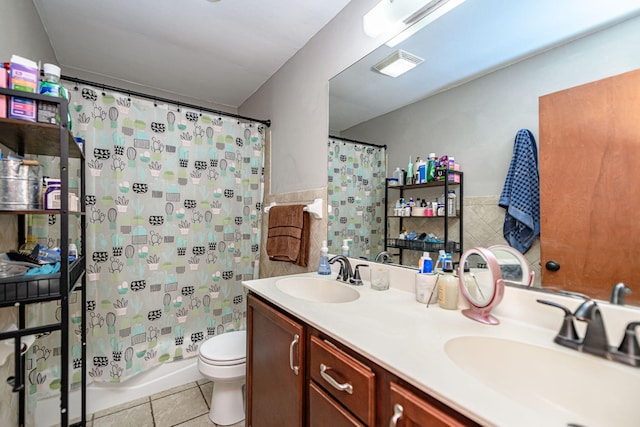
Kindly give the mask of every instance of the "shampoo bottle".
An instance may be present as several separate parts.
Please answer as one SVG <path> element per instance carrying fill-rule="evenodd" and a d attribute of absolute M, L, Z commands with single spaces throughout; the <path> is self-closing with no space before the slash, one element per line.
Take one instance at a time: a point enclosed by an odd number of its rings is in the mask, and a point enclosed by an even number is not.
<path fill-rule="evenodd" d="M 323 275 L 330 275 L 332 271 L 330 265 L 328 261 L 328 253 L 327 240 L 322 241 L 322 246 L 320 252 L 320 259 L 318 267 L 318 274 Z"/>

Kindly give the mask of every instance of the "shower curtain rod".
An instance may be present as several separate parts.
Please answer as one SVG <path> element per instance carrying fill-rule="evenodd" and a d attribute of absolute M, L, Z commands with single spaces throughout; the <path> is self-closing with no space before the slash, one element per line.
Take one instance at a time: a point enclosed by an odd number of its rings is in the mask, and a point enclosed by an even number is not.
<path fill-rule="evenodd" d="M 363 145 L 368 146 L 387 149 L 387 145 L 386 144 L 382 145 L 361 141 L 330 135 L 329 134 L 329 138 L 335 139 L 347 142 L 355 143 Z"/>
<path fill-rule="evenodd" d="M 180 107 L 185 107 L 211 113 L 218 115 L 222 115 L 234 118 L 258 122 L 270 127 L 271 125 L 271 120 L 261 120 L 235 114 L 212 109 L 199 106 L 169 99 L 150 95 L 139 92 L 126 89 L 81 79 L 64 75 L 59 78 L 75 83 L 88 85 L 108 90 L 116 91 L 159 102 L 176 105 Z"/>

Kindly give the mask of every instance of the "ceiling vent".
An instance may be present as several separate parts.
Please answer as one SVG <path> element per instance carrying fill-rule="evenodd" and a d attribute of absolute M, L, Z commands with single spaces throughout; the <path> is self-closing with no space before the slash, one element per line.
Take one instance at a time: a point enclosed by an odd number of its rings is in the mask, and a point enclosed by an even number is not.
<path fill-rule="evenodd" d="M 424 61 L 423 59 L 403 50 L 396 50 L 395 52 L 372 67 L 377 72 L 393 77 L 397 77 L 412 69 Z"/>

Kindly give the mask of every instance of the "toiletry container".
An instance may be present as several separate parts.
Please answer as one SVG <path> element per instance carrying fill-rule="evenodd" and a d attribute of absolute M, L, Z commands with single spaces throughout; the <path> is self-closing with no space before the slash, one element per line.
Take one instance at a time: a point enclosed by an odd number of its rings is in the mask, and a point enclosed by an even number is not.
<path fill-rule="evenodd" d="M 447 200 L 447 216 L 450 217 L 455 217 L 456 215 L 456 210 L 457 206 L 456 201 L 457 196 L 456 195 L 455 190 L 450 190 L 448 191 Z"/>
<path fill-rule="evenodd" d="M 432 273 L 433 271 L 433 263 L 428 252 L 423 252 L 423 256 L 420 258 L 419 263 L 419 272 L 422 273 Z"/>
<path fill-rule="evenodd" d="M 39 92 L 40 94 L 54 97 L 61 97 L 68 100 L 69 98 L 67 91 L 59 82 L 60 76 L 60 68 L 53 64 L 46 63 L 43 65 L 44 77 L 40 85 Z M 40 122 L 52 124 L 60 124 L 60 118 L 57 104 L 51 104 L 44 102 L 38 102 L 37 122 Z M 70 115 L 68 111 L 67 117 L 68 129 L 71 130 L 71 124 Z"/>
<path fill-rule="evenodd" d="M 414 183 L 414 179 L 413 164 L 411 161 L 411 157 L 410 155 L 409 160 L 407 167 L 406 181 L 405 184 L 409 185 Z"/>
<path fill-rule="evenodd" d="M 457 277 L 454 276 L 453 271 L 453 266 L 450 260 L 445 260 L 443 269 L 444 275 L 439 279 L 438 296 L 438 302 L 440 307 L 445 309 L 454 310 L 458 308 L 458 298 L 459 286 Z"/>
<path fill-rule="evenodd" d="M 327 241 L 323 239 L 322 246 L 320 252 L 320 258 L 318 268 L 318 274 L 323 275 L 330 275 L 332 271 L 330 265 L 328 261 L 328 252 Z"/>
<path fill-rule="evenodd" d="M 343 239 L 343 244 L 341 248 L 341 254 L 346 257 L 350 256 L 349 239 Z"/>
<path fill-rule="evenodd" d="M 198 368 L 201 374 L 213 382 L 213 387 L 209 417 L 212 422 L 218 425 L 229 425 L 237 423 L 245 419 L 244 401 L 242 388 L 245 382 L 246 372 L 246 330 L 225 333 L 211 337 L 202 344 L 199 349 Z"/>
<path fill-rule="evenodd" d="M 398 185 L 404 185 L 404 174 L 400 169 L 398 166 L 393 173 L 393 178 L 397 179 Z"/>

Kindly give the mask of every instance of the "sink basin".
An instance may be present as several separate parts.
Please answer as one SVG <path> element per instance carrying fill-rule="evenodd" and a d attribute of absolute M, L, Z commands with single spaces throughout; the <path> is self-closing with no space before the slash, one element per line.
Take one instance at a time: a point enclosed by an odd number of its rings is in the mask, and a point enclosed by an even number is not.
<path fill-rule="evenodd" d="M 445 352 L 455 364 L 490 388 L 540 412 L 549 413 L 569 423 L 587 426 L 638 426 L 637 398 L 640 394 L 640 371 L 617 363 L 578 353 L 572 354 L 569 350 L 548 348 L 505 339 L 473 336 L 465 336 L 449 340 L 445 345 Z"/>
<path fill-rule="evenodd" d="M 339 281 L 321 278 L 311 277 L 292 277 L 280 279 L 276 282 L 276 287 L 284 293 L 297 298 L 309 301 L 329 303 L 343 303 L 353 301 L 360 297 L 359 292 L 348 285 L 337 282 Z"/>

